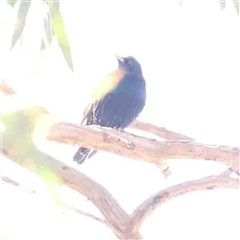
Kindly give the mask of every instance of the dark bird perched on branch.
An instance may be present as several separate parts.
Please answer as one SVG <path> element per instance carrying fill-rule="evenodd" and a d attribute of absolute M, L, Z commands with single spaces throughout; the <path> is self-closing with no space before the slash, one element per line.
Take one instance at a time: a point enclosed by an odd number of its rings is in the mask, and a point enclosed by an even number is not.
<path fill-rule="evenodd" d="M 135 58 L 131 56 L 124 58 L 116 55 L 118 62 L 118 69 L 114 71 L 101 81 L 93 91 L 93 98 L 92 100 L 85 110 L 83 115 L 82 125 L 85 121 L 85 125 L 98 125 L 103 127 L 107 127 L 119 129 L 124 129 L 133 122 L 145 106 L 146 94 L 145 80 L 143 76 L 141 66 Z M 87 148 L 80 147 L 72 159 L 80 164 L 84 162 L 84 160 L 92 156 L 97 152 Z"/>

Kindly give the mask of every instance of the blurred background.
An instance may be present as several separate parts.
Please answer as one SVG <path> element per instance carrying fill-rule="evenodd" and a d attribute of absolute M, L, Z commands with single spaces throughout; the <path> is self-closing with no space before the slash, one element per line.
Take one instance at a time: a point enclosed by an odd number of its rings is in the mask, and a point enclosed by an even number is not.
<path fill-rule="evenodd" d="M 236 3 L 230 0 L 221 3 L 217 0 L 151 1 L 124 0 L 120 1 L 103 0 L 99 1 L 73 1 L 61 0 L 60 8 L 69 42 L 74 70 L 68 67 L 56 38 L 52 40 L 51 46 L 42 49 L 43 18 L 48 10 L 42 1 L 32 0 L 26 19 L 26 23 L 22 36 L 10 52 L 11 43 L 18 10 L 18 3 L 12 8 L 6 1 L 2 0 L 0 4 L 0 78 L 7 82 L 18 94 L 6 97 L 1 94 L 1 114 L 35 105 L 43 106 L 57 116 L 61 120 L 80 124 L 83 111 L 89 100 L 91 88 L 104 76 L 117 67 L 115 53 L 125 56 L 132 55 L 138 59 L 141 64 L 147 84 L 147 104 L 138 119 L 158 125 L 189 136 L 202 143 L 239 146 L 239 119 L 238 115 L 239 101 L 239 65 L 240 47 L 239 15 L 236 10 Z M 68 212 L 63 215 L 44 191 L 41 181 L 37 177 L 1 156 L 0 167 L 2 174 L 16 177 L 29 186 L 40 188 L 40 193 L 32 196 L 2 182 L 0 186 L 1 197 L 0 202 L 0 236 L 4 239 L 37 239 L 48 238 L 95 239 L 101 237 L 105 239 L 116 239 L 112 231 L 100 223 Z M 217 173 L 226 168 L 220 163 L 191 160 L 168 160 L 172 173 L 167 181 L 156 166 L 126 158 L 102 151 L 79 167 L 71 160 L 77 148 L 46 141 L 37 142 L 37 147 L 93 178 L 111 192 L 127 212 L 131 213 L 140 203 L 152 194 L 171 185 Z M 225 190 L 204 191 L 181 196 L 165 204 L 152 214 L 144 223 L 140 232 L 145 239 L 224 239 L 237 239 L 235 230 L 238 224 L 232 219 L 240 213 L 238 191 Z M 68 189 L 61 188 L 61 197 L 85 210 L 101 216 L 97 209 L 84 197 L 72 192 Z"/>

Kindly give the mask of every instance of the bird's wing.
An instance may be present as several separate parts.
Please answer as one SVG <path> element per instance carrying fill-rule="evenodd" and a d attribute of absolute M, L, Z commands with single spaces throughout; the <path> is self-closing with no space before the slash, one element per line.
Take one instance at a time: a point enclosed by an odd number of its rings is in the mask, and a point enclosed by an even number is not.
<path fill-rule="evenodd" d="M 88 117 L 94 106 L 98 101 L 104 98 L 107 94 L 113 90 L 124 77 L 126 73 L 121 69 L 118 69 L 114 71 L 101 80 L 95 88 L 93 88 L 92 95 L 92 101 L 88 104 L 83 113 L 83 118 L 81 124 L 83 124 Z"/>
<path fill-rule="evenodd" d="M 107 94 L 113 90 L 124 77 L 126 73 L 121 69 L 117 69 L 110 74 L 108 75 L 100 81 L 98 85 L 93 89 L 92 96 L 94 102 L 104 98 Z"/>

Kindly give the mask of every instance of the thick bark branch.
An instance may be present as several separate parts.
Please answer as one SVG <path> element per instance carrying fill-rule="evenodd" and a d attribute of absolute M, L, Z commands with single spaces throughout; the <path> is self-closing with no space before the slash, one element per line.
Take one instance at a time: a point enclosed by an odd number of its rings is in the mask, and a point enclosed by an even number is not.
<path fill-rule="evenodd" d="M 206 145 L 189 140 L 169 141 L 158 141 L 154 139 L 149 139 L 124 132 L 119 132 L 112 129 L 106 129 L 95 126 L 85 126 L 66 123 L 60 123 L 53 126 L 49 132 L 48 139 L 56 142 L 74 145 L 78 145 L 99 150 L 108 151 L 122 156 L 145 161 L 150 163 L 157 164 L 166 159 L 201 159 L 218 161 L 230 165 L 239 161 L 239 148 L 235 147 L 220 146 L 210 145 Z"/>
<path fill-rule="evenodd" d="M 130 129 L 131 128 L 144 131 L 155 135 L 166 140 L 192 140 L 193 142 L 193 139 L 187 136 L 171 131 L 163 127 L 159 127 L 154 125 L 150 123 L 145 122 L 135 121 L 134 123 L 130 125 Z M 162 173 L 166 178 L 172 174 L 172 173 L 169 167 L 166 158 L 166 161 L 162 160 L 162 162 L 158 165 L 162 172 Z"/>
<path fill-rule="evenodd" d="M 164 203 L 176 197 L 190 192 L 209 189 L 218 188 L 226 188 L 239 189 L 239 180 L 234 178 L 227 177 L 223 177 L 221 175 L 217 176 L 209 176 L 201 179 L 190 181 L 170 187 L 166 189 L 162 190 L 155 194 L 150 197 L 137 207 L 134 211 L 131 216 L 132 221 L 131 224 L 133 228 L 133 232 L 138 231 L 146 217 L 150 215 L 156 208 L 160 206 Z"/>
<path fill-rule="evenodd" d="M 126 236 L 132 237 L 134 239 L 141 239 L 141 236 L 137 233 L 132 234 L 130 230 L 131 228 L 129 224 L 130 220 L 129 216 L 123 209 L 119 204 L 115 198 L 103 187 L 99 184 L 84 174 L 79 172 L 73 168 L 70 167 L 48 155 L 41 152 L 42 157 L 39 163 L 43 169 L 46 168 L 57 176 L 64 184 L 70 188 L 79 192 L 88 198 L 101 212 L 105 218 L 107 222 L 117 236 L 121 239 L 125 239 Z M 30 170 L 36 172 L 36 171 L 33 167 L 34 160 L 30 156 L 24 159 L 19 159 L 19 156 L 14 154 L 11 149 L 5 148 L 4 141 L 2 146 L 1 151 L 5 156 L 13 160 L 13 161 Z"/>
<path fill-rule="evenodd" d="M 223 171 L 221 175 L 227 177 L 228 177 L 233 173 L 238 174 L 236 175 L 240 176 L 240 170 L 239 161 L 238 163 L 237 161 L 233 163 L 229 168 L 224 171 Z"/>
<path fill-rule="evenodd" d="M 193 140 L 191 141 L 195 140 L 191 138 L 182 134 L 177 133 L 169 130 L 163 127 L 159 127 L 150 123 L 145 122 L 135 121 L 130 127 L 135 129 L 142 130 L 146 132 L 151 133 L 164 139 L 169 140 Z"/>

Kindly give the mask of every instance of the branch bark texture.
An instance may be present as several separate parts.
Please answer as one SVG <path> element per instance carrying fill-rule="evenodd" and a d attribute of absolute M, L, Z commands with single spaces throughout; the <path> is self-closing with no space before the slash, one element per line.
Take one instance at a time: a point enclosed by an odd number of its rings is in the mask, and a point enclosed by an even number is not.
<path fill-rule="evenodd" d="M 213 160 L 229 165 L 233 164 L 235 162 L 239 162 L 239 148 L 234 147 L 211 145 L 207 145 L 190 140 L 157 141 L 156 139 L 149 139 L 144 137 L 140 137 L 126 132 L 121 132 L 111 129 L 102 128 L 95 126 L 88 126 L 76 125 L 68 123 L 61 123 L 54 125 L 49 133 L 48 138 L 50 140 L 65 144 L 76 145 L 92 148 L 96 150 L 102 150 L 111 152 L 122 156 L 144 161 L 154 164 L 158 164 L 165 159 L 190 159 Z"/>

